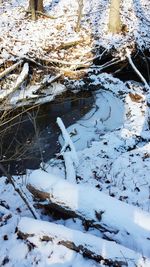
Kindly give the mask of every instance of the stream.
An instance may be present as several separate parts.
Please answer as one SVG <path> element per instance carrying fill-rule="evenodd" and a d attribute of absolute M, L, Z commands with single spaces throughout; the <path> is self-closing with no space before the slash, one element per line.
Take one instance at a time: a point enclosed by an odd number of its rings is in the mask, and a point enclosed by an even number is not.
<path fill-rule="evenodd" d="M 57 117 L 61 117 L 69 132 L 76 132 L 71 136 L 77 150 L 83 149 L 90 145 L 93 140 L 98 140 L 100 136 L 109 131 L 111 131 L 121 126 L 123 118 L 122 102 L 110 92 L 109 93 L 101 89 L 91 92 L 92 91 L 87 91 L 76 93 L 67 92 L 58 97 L 52 102 L 40 106 L 30 111 L 22 113 L 22 110 L 16 110 L 17 115 L 20 111 L 20 115 L 2 128 L 0 138 L 1 146 L 0 148 L 1 162 L 6 169 L 12 175 L 17 175 L 25 174 L 27 169 L 39 169 L 41 162 L 46 163 L 59 152 L 61 148 L 60 144 L 62 140 L 59 138 L 60 130 L 57 125 L 56 122 Z M 16 117 L 14 113 L 12 117 Z"/>

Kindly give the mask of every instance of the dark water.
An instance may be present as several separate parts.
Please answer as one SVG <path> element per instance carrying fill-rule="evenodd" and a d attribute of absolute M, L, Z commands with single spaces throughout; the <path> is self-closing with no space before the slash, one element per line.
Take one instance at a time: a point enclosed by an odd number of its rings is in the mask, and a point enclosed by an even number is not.
<path fill-rule="evenodd" d="M 72 124 L 79 119 L 84 115 L 92 108 L 94 101 L 94 97 L 91 92 L 81 92 L 77 94 L 70 93 L 66 93 L 58 97 L 52 102 L 48 104 L 44 104 L 39 107 L 32 110 L 26 112 L 21 109 L 10 115 L 5 119 L 8 120 L 20 113 L 18 117 L 5 125 L 0 127 L 0 152 L 1 162 L 6 169 L 9 173 L 14 174 L 24 174 L 26 171 L 26 169 L 35 169 L 39 168 L 41 162 L 46 162 L 53 157 L 60 151 L 60 146 L 58 141 L 58 137 L 60 133 L 60 129 L 58 127 L 56 123 L 56 119 L 58 116 L 61 117 L 66 127 Z"/>

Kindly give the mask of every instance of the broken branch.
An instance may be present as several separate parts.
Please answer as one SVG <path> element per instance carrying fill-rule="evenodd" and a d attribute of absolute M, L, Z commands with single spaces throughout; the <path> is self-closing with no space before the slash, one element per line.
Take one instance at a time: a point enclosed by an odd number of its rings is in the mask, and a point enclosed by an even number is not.
<path fill-rule="evenodd" d="M 136 73 L 144 84 L 145 88 L 148 90 L 150 90 L 150 86 L 148 84 L 146 80 L 140 72 L 136 67 L 132 60 L 131 55 L 131 54 L 128 48 L 126 48 L 126 55 L 131 66 Z"/>

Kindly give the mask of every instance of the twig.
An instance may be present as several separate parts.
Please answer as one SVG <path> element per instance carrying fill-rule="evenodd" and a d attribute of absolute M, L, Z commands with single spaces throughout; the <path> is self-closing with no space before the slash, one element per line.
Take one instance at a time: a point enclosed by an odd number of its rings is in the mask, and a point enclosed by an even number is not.
<path fill-rule="evenodd" d="M 105 49 L 102 53 L 91 58 L 85 61 L 84 64 L 88 63 L 97 59 L 101 59 L 104 54 L 106 53 L 107 49 Z"/>
<path fill-rule="evenodd" d="M 27 63 L 26 62 L 23 66 L 22 70 L 19 76 L 18 77 L 14 87 L 13 88 L 13 92 L 17 90 L 21 85 L 27 77 L 29 72 L 29 64 Z"/>
<path fill-rule="evenodd" d="M 114 65 L 122 62 L 122 60 L 115 60 L 117 61 L 112 60 L 111 61 L 106 63 L 102 65 L 91 66 L 91 69 L 95 69 L 99 68 L 100 71 L 106 68 L 110 67 Z"/>
<path fill-rule="evenodd" d="M 14 189 L 19 195 L 25 204 L 28 208 L 35 219 L 38 219 L 38 215 L 36 213 L 34 209 L 27 199 L 26 198 L 24 192 L 22 191 L 21 190 L 18 186 L 15 185 L 15 182 L 13 178 L 5 169 L 1 163 L 0 164 L 0 168 L 3 173 L 7 178 L 8 180 L 12 185 Z"/>
<path fill-rule="evenodd" d="M 136 73 L 144 84 L 145 88 L 148 90 L 150 90 L 150 86 L 148 84 L 146 80 L 140 72 L 136 67 L 132 60 L 131 55 L 131 54 L 128 48 L 126 48 L 126 55 L 129 62 L 131 66 Z"/>
<path fill-rule="evenodd" d="M 33 105 L 30 107 L 22 111 L 20 112 L 22 113 L 20 113 L 5 121 L 0 124 L 0 126 L 3 126 L 9 123 L 14 120 L 18 117 L 21 117 L 19 116 L 27 112 L 28 111 L 33 109 L 39 106 L 40 104 L 39 103 L 34 105 Z M 0 132 L 0 134 L 4 131 L 6 130 L 4 128 L 4 130 Z"/>

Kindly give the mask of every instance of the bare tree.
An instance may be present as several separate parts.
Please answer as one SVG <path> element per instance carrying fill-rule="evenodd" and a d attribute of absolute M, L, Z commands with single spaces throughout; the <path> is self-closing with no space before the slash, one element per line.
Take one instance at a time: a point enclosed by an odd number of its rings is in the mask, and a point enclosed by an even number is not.
<path fill-rule="evenodd" d="M 121 26 L 120 11 L 120 1 L 122 0 L 111 0 L 110 7 L 109 18 L 109 22 L 108 27 L 110 32 L 115 33 L 119 33 L 121 30 Z"/>

